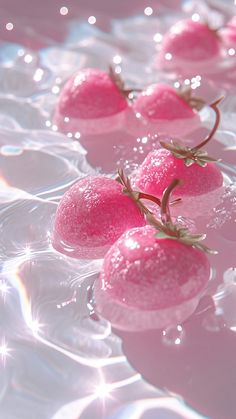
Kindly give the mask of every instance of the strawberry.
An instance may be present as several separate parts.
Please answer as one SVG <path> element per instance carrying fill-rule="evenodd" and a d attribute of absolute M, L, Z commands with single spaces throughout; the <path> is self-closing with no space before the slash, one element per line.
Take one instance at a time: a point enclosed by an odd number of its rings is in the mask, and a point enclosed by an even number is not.
<path fill-rule="evenodd" d="M 167 142 L 160 142 L 163 148 L 150 152 L 142 164 L 137 171 L 133 181 L 134 185 L 144 192 L 160 197 L 171 180 L 177 177 L 183 179 L 183 184 L 178 191 L 180 197 L 189 197 L 203 195 L 215 190 L 223 185 L 223 177 L 221 172 L 214 162 L 217 161 L 209 156 L 206 151 L 201 150 L 203 146 L 207 144 L 214 135 L 218 127 L 220 120 L 220 114 L 217 106 L 221 99 L 210 105 L 216 114 L 216 120 L 213 128 L 210 134 L 197 146 L 193 148 L 183 146 L 175 142 L 165 143 Z"/>
<path fill-rule="evenodd" d="M 134 134 L 139 135 L 162 133 L 170 135 L 183 135 L 192 131 L 200 125 L 200 119 L 197 111 L 202 109 L 205 103 L 202 99 L 192 97 L 192 89 L 183 89 L 178 91 L 169 85 L 160 83 L 160 84 L 150 86 L 137 97 L 132 106 L 134 116 L 132 121 L 129 114 L 129 131 L 132 131 Z"/>
<path fill-rule="evenodd" d="M 157 60 L 163 68 L 167 68 L 180 67 L 186 65 L 188 62 L 188 66 L 196 68 L 201 66 L 210 64 L 219 58 L 220 54 L 220 40 L 215 31 L 210 29 L 206 24 L 198 21 L 194 21 L 190 19 L 186 19 L 180 21 L 173 25 L 165 35 L 161 46 L 160 55 Z"/>
<path fill-rule="evenodd" d="M 68 80 L 61 91 L 54 115 L 54 122 L 61 131 L 74 133 L 78 132 L 86 134 L 97 134 L 114 130 L 119 128 L 122 124 L 124 115 L 124 111 L 128 108 L 128 102 L 126 97 L 131 90 L 125 90 L 123 82 L 115 72 L 111 69 L 109 74 L 98 69 L 87 68 L 79 71 Z"/>
<path fill-rule="evenodd" d="M 173 189 L 181 183 L 176 178 L 164 192 L 161 204 L 161 221 L 157 220 L 150 212 L 146 214 L 147 220 L 152 225 L 134 228 L 124 233 L 112 246 L 105 257 L 99 281 L 100 285 L 99 301 L 101 304 L 102 294 L 106 294 L 107 300 L 111 299 L 120 305 L 129 309 L 134 309 L 136 314 L 145 312 L 145 316 L 149 314 L 153 320 L 155 311 L 168 325 L 169 321 L 165 315 L 163 318 L 163 310 L 174 309 L 194 299 L 202 293 L 209 279 L 210 273 L 210 267 L 209 260 L 203 251 L 214 253 L 200 243 L 206 235 L 193 235 L 185 228 L 180 228 L 172 223 L 169 208 L 169 197 Z M 116 322 L 120 323 L 117 315 Z M 170 314 L 169 310 L 164 312 Z"/>
<path fill-rule="evenodd" d="M 112 244 L 117 240 L 124 231 L 136 226 L 143 226 L 146 224 L 144 216 L 145 208 L 139 200 L 143 194 L 135 193 L 130 187 L 130 183 L 126 184 L 121 173 L 120 178 L 120 183 L 113 179 L 102 176 L 87 177 L 79 180 L 65 193 L 60 202 L 56 212 L 53 236 L 53 245 L 55 249 L 70 256 L 78 258 L 99 258 L 103 257 Z M 150 197 L 158 204 L 160 200 Z M 143 198 L 148 199 L 148 195 L 144 194 Z M 124 187 L 126 188 L 126 196 L 123 192 Z"/>

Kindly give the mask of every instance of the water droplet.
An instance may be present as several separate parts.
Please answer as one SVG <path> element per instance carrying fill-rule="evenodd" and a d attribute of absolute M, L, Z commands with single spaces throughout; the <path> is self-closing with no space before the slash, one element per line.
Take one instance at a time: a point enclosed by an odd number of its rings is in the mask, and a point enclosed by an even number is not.
<path fill-rule="evenodd" d="M 178 325 L 174 327 L 170 327 L 162 331 L 162 341 L 164 344 L 169 346 L 174 345 L 179 345 L 182 343 L 183 339 L 185 333 L 181 325 Z"/>

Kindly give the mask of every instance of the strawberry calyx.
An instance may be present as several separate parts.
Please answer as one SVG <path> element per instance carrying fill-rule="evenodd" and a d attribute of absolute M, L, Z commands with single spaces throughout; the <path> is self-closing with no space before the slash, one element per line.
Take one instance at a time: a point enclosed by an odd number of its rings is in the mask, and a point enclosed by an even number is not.
<path fill-rule="evenodd" d="M 130 180 L 124 173 L 122 169 L 119 168 L 117 181 L 123 186 L 123 193 L 129 196 L 133 200 L 140 210 L 145 216 L 147 222 L 157 230 L 156 237 L 160 239 L 166 238 L 178 241 L 186 245 L 192 246 L 210 254 L 217 254 L 218 252 L 209 248 L 201 243 L 207 236 L 204 234 L 192 234 L 187 228 L 179 226 L 173 223 L 170 213 L 170 206 L 180 201 L 180 199 L 170 202 L 170 197 L 172 192 L 176 187 L 181 185 L 182 181 L 178 179 L 174 179 L 164 191 L 161 200 L 154 196 L 133 190 L 131 184 Z M 160 207 L 161 211 L 161 220 L 158 220 L 153 214 L 141 201 L 141 199 L 146 199 L 152 201 Z"/>
<path fill-rule="evenodd" d="M 161 203 L 160 199 L 152 195 L 146 194 L 139 191 L 133 190 L 130 180 L 124 173 L 123 169 L 119 169 L 118 172 L 118 178 L 116 179 L 123 187 L 123 193 L 129 196 L 136 204 L 139 208 L 142 213 L 145 214 L 151 213 L 151 211 L 139 200 L 142 199 L 146 199 L 151 201 L 158 205 L 160 208 L 161 204 Z"/>
<path fill-rule="evenodd" d="M 111 79 L 119 90 L 122 95 L 127 99 L 131 99 L 131 97 L 132 93 L 136 92 L 140 92 L 143 90 L 141 89 L 135 88 L 131 89 L 125 88 L 125 83 L 121 76 L 114 70 L 113 66 L 110 65 L 109 68 L 109 75 Z"/>
<path fill-rule="evenodd" d="M 178 225 L 174 224 L 171 218 L 169 206 L 169 201 L 171 193 L 176 187 L 181 185 L 182 181 L 178 179 L 174 179 L 166 189 L 163 193 L 161 203 L 161 221 L 157 220 L 151 213 L 146 213 L 146 218 L 149 224 L 153 226 L 157 230 L 156 237 L 160 239 L 165 238 L 175 240 L 186 245 L 194 247 L 209 254 L 217 254 L 218 252 L 209 248 L 203 244 L 201 242 L 206 238 L 206 234 L 192 234 L 187 228 L 179 227 Z"/>
<path fill-rule="evenodd" d="M 222 101 L 223 98 L 221 98 L 209 105 L 214 111 L 216 116 L 214 125 L 211 131 L 203 141 L 199 144 L 193 148 L 186 146 L 174 141 L 168 142 L 170 143 L 164 141 L 160 141 L 161 146 L 169 151 L 177 158 L 184 160 L 185 165 L 188 167 L 195 163 L 204 168 L 209 162 L 216 162 L 220 159 L 216 159 L 209 156 L 206 150 L 201 150 L 213 137 L 218 128 L 220 121 L 220 112 L 218 108 L 218 104 Z"/>

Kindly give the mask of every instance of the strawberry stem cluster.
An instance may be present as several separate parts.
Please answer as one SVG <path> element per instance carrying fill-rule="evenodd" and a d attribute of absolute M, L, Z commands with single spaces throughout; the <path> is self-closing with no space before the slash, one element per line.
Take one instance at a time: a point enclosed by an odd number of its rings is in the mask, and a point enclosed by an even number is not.
<path fill-rule="evenodd" d="M 157 230 L 156 237 L 160 239 L 165 238 L 176 240 L 186 245 L 192 246 L 210 254 L 217 254 L 217 251 L 212 250 L 200 242 L 202 242 L 206 238 L 206 234 L 191 234 L 187 228 L 180 227 L 173 222 L 170 212 L 170 197 L 172 192 L 176 187 L 181 185 L 182 181 L 178 179 L 174 179 L 164 191 L 161 200 L 154 196 L 133 190 L 131 184 L 130 179 L 126 176 L 121 168 L 118 172 L 118 180 L 123 186 L 123 192 L 131 198 L 136 204 L 140 210 L 145 216 L 147 222 Z M 158 220 L 153 214 L 141 201 L 141 199 L 149 200 L 155 203 L 160 207 L 161 215 L 161 220 Z M 176 203 L 177 200 L 172 202 Z"/>

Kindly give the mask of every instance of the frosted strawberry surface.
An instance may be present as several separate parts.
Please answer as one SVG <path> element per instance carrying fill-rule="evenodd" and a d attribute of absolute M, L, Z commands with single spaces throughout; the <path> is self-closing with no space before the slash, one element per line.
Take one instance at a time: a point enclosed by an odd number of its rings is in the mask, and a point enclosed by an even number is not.
<path fill-rule="evenodd" d="M 210 274 L 210 267 L 209 262 L 205 254 L 198 250 L 169 239 L 157 239 L 155 236 L 155 230 L 151 226 L 133 229 L 121 236 L 119 240 L 114 244 L 105 257 L 101 275 L 102 286 L 114 299 L 119 301 L 124 304 L 145 310 L 159 310 L 181 304 L 181 303 L 194 297 L 202 291 L 208 281 Z"/>
<path fill-rule="evenodd" d="M 139 113 L 143 116 L 148 120 L 154 121 L 159 119 L 164 120 L 171 121 L 173 120 L 193 118 L 195 114 L 190 106 L 178 94 L 171 86 L 162 84 L 158 84 L 157 86 L 151 86 L 138 97 L 133 106 L 134 111 Z"/>
<path fill-rule="evenodd" d="M 182 179 L 183 183 L 174 193 L 174 195 L 186 196 L 190 196 L 192 197 L 205 194 L 217 189 L 223 185 L 223 177 L 220 170 L 215 163 L 208 163 L 206 167 L 202 167 L 197 164 L 187 167 L 182 159 L 177 158 L 169 151 L 165 149 L 161 149 L 150 153 L 139 168 L 134 176 L 134 185 L 138 187 L 141 190 L 157 196 L 161 196 L 165 188 L 168 186 L 170 179 L 178 178 Z"/>
<path fill-rule="evenodd" d="M 101 176 L 87 177 L 75 183 L 66 193 L 61 200 L 56 213 L 54 228 L 54 237 L 53 244 L 55 248 L 60 248 L 63 252 L 61 241 L 71 247 L 71 252 L 67 250 L 66 253 L 72 255 L 72 251 L 74 247 L 73 255 L 79 258 L 87 257 L 92 258 L 102 257 L 113 243 L 120 237 L 123 232 L 135 226 L 142 226 L 146 223 L 142 214 L 132 199 L 122 193 L 122 185 L 115 180 Z"/>
<path fill-rule="evenodd" d="M 122 111 L 127 107 L 127 102 L 117 87 L 108 74 L 100 70 L 94 69 L 86 69 L 78 72 L 68 80 L 61 92 L 58 103 L 59 112 L 66 117 L 86 119 L 93 119 L 110 116 Z"/>
<path fill-rule="evenodd" d="M 189 19 L 178 22 L 172 26 L 169 32 L 165 35 L 162 46 L 161 53 L 163 56 L 167 53 L 171 54 L 174 59 L 174 57 L 185 60 L 198 62 L 202 60 L 208 60 L 218 55 L 220 51 L 220 43 L 216 33 L 203 23 Z"/>
<path fill-rule="evenodd" d="M 1 212 L 0 343 L 1 392 L 0 417 L 10 419 L 141 418 L 194 418 L 235 419 L 235 332 L 236 328 L 235 227 L 236 212 L 235 129 L 235 87 L 236 83 L 235 46 L 220 38 L 223 31 L 233 31 L 235 11 L 234 2 L 203 2 L 162 0 L 144 5 L 140 0 L 130 2 L 76 1 L 60 4 L 53 0 L 47 3 L 24 0 L 20 2 L 1 0 L 0 57 L 0 208 Z M 221 96 L 226 97 L 220 105 L 221 125 L 207 148 L 209 155 L 221 160 L 208 178 L 199 178 L 206 168 L 193 167 L 188 188 L 186 182 L 178 189 L 186 192 L 181 203 L 172 206 L 173 221 L 183 227 L 189 227 L 192 233 L 207 233 L 205 243 L 220 253 L 207 259 L 205 254 L 188 247 L 178 254 L 177 242 L 145 236 L 141 243 L 149 245 L 150 267 L 140 250 L 130 243 L 119 247 L 121 275 L 115 275 L 115 265 L 109 260 L 105 281 L 103 260 L 95 259 L 94 250 L 100 250 L 96 257 L 103 257 L 108 239 L 110 249 L 117 235 L 137 221 L 143 226 L 143 219 L 125 194 L 121 196 L 121 186 L 116 182 L 113 197 L 107 195 L 104 181 L 84 189 L 93 196 L 93 220 L 89 222 L 85 204 L 91 203 L 75 185 L 95 177 L 114 183 L 117 167 L 122 167 L 128 175 L 133 176 L 150 153 L 157 153 L 161 141 L 179 140 L 190 147 L 199 143 L 212 128 L 215 118 L 208 105 Z M 170 118 L 156 129 L 156 120 L 146 124 L 132 110 L 149 86 L 168 85 L 168 91 L 190 88 L 192 96 L 204 99 L 206 105 L 193 116 L 174 95 L 175 106 L 168 108 L 167 104 L 154 115 Z M 164 50 L 165 71 L 159 65 L 166 34 L 179 21 L 199 21 L 214 29 L 220 28 L 216 35 L 207 28 L 182 43 L 177 55 Z M 109 65 L 121 76 L 127 89 L 134 89 L 133 100 L 124 98 L 108 77 Z M 78 93 L 73 81 L 88 68 L 93 83 L 82 85 L 84 90 Z M 156 262 L 150 256 L 158 254 L 165 260 L 162 277 Z M 148 275 L 140 275 L 140 262 L 148 271 Z M 108 199 L 108 204 L 97 198 L 101 192 Z M 179 120 L 172 117 L 187 114 L 191 117 Z M 131 122 L 125 118 L 129 112 L 136 117 Z M 192 57 L 186 66 L 189 45 Z M 119 212 L 119 199 L 125 204 Z M 148 185 L 147 173 L 145 169 L 143 176 Z M 181 165 L 178 173 L 183 176 L 184 170 Z M 189 198 L 187 212 L 185 202 Z M 129 269 L 131 281 L 126 275 Z"/>

